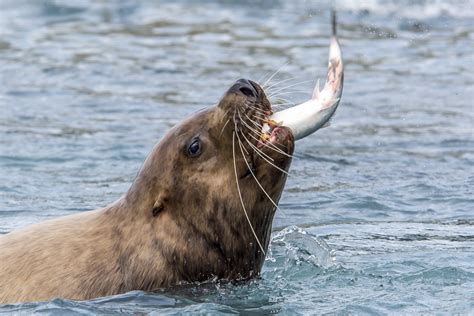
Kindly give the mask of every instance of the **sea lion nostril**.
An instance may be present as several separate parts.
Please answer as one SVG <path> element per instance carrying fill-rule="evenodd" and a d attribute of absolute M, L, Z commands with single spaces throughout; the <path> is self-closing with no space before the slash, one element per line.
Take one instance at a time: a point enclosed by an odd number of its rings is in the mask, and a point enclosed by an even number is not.
<path fill-rule="evenodd" d="M 251 84 L 255 91 L 259 91 L 259 85 L 255 82 L 251 80 L 249 80 L 247 81 Z"/>
<path fill-rule="evenodd" d="M 243 94 L 249 97 L 255 97 L 255 93 L 249 88 L 247 87 L 243 87 L 239 89 Z"/>
<path fill-rule="evenodd" d="M 245 79 L 240 79 L 235 82 L 235 83 L 228 91 L 228 93 L 234 93 L 243 95 L 247 97 L 250 97 L 255 98 L 259 95 L 257 91 L 250 81 Z"/>

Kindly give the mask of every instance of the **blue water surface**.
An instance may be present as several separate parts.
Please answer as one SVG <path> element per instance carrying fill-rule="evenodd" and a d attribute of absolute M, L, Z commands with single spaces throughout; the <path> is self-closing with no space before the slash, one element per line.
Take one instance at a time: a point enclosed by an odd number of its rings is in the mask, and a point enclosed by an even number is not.
<path fill-rule="evenodd" d="M 298 142 L 289 178 L 274 223 L 272 240 L 261 278 L 245 284 L 208 284 L 155 293 L 134 292 L 82 302 L 57 299 L 47 302 L 0 306 L 0 313 L 63 315 L 67 314 L 134 313 L 169 314 L 192 312 L 204 314 L 225 313 L 266 314 L 474 314 L 474 1 L 463 0 L 345 1 L 337 1 L 340 40 L 346 65 L 344 95 L 332 126 Z M 0 0 L 0 234 L 40 221 L 104 206 L 124 194 L 151 148 L 169 128 L 202 107 L 214 104 L 235 79 L 243 77 L 263 81 L 278 69 L 282 70 L 270 81 L 280 88 L 280 104 L 307 100 L 318 77 L 324 79 L 330 31 L 329 14 L 333 1 L 58 1 Z"/>

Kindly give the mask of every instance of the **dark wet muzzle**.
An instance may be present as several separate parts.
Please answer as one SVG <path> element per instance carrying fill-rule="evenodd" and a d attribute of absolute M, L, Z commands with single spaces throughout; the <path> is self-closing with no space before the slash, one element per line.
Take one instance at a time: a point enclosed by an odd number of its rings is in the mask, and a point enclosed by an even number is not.
<path fill-rule="evenodd" d="M 241 94 L 247 97 L 251 97 L 256 98 L 258 94 L 257 91 L 254 86 L 249 80 L 245 79 L 240 79 L 236 81 L 236 83 L 228 90 L 228 94 L 232 92 L 237 94 Z"/>

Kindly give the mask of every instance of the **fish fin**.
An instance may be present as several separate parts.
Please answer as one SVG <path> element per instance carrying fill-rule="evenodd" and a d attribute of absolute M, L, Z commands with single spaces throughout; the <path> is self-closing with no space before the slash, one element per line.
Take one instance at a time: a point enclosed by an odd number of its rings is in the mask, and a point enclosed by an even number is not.
<path fill-rule="evenodd" d="M 314 90 L 313 89 L 312 99 L 319 99 L 320 91 L 320 80 L 318 79 L 316 84 Z"/>
<path fill-rule="evenodd" d="M 339 102 L 340 98 L 333 98 L 329 101 L 326 101 L 322 106 L 321 111 L 330 108 Z"/>
<path fill-rule="evenodd" d="M 321 128 L 325 128 L 331 126 L 330 121 L 329 121 L 325 123 Z"/>

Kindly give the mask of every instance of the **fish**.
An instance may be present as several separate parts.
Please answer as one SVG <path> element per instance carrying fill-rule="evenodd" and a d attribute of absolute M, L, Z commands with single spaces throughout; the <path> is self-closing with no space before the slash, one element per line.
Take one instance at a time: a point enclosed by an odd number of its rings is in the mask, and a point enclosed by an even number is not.
<path fill-rule="evenodd" d="M 333 117 L 337 109 L 342 95 L 344 76 L 344 69 L 341 48 L 337 37 L 336 26 L 336 14 L 334 10 L 331 15 L 332 33 L 330 42 L 328 67 L 326 79 L 323 90 L 320 90 L 319 80 L 317 81 L 310 100 L 281 111 L 276 112 L 268 117 L 262 129 L 262 135 L 271 135 L 271 131 L 278 126 L 284 126 L 290 128 L 296 141 L 308 136 L 320 129 L 329 126 L 331 118 Z"/>

